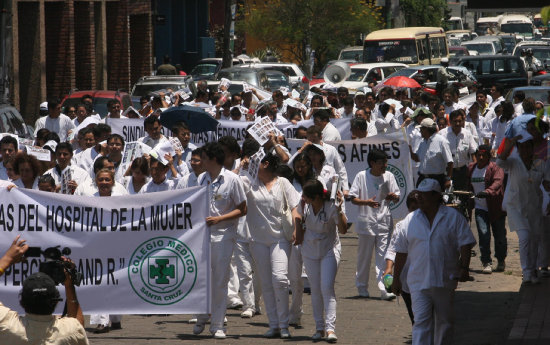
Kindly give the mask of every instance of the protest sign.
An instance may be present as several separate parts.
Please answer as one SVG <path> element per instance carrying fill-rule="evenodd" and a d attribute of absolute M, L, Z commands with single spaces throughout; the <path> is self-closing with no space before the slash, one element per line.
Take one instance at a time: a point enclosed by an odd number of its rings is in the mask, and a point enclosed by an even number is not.
<path fill-rule="evenodd" d="M 111 133 L 120 135 L 124 138 L 125 142 L 129 142 L 136 141 L 140 138 L 146 136 L 147 134 L 144 129 L 144 118 L 130 118 L 126 119 L 122 118 L 107 118 L 105 123 L 111 127 Z M 172 135 L 171 131 L 167 128 L 161 126 L 161 132 L 164 136 L 168 137 Z"/>
<path fill-rule="evenodd" d="M 42 251 L 51 247 L 69 248 L 73 252 L 70 256 L 83 278 L 81 286 L 76 288 L 81 307 L 85 313 L 136 314 L 189 314 L 210 313 L 210 236 L 205 220 L 208 210 L 206 187 L 195 187 L 188 189 L 141 195 L 106 197 L 87 197 L 57 194 L 23 189 L 1 190 L 0 197 L 3 201 L 0 207 L 0 231 L 4 239 L 0 244 L 0 252 L 4 253 L 17 234 L 26 240 L 29 246 L 40 247 Z M 28 258 L 26 262 L 13 265 L 0 278 L 0 301 L 14 310 L 21 310 L 18 297 L 22 283 L 29 275 L 38 271 L 41 258 Z M 61 313 L 63 306 L 61 302 L 56 311 Z M 59 285 L 61 296 L 63 288 Z"/>

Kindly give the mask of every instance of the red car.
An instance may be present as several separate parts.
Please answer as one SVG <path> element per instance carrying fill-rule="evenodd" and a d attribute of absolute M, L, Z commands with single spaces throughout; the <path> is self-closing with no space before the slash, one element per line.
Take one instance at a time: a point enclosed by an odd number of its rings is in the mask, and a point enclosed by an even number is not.
<path fill-rule="evenodd" d="M 103 118 L 108 114 L 107 102 L 112 99 L 116 99 L 120 102 L 122 111 L 132 105 L 130 95 L 126 92 L 119 91 L 101 90 L 86 90 L 82 91 L 76 91 L 71 93 L 64 98 L 62 102 L 62 108 L 64 109 L 68 106 L 75 106 L 79 103 L 82 96 L 87 95 L 92 96 L 93 100 L 93 110 L 97 113 Z"/>

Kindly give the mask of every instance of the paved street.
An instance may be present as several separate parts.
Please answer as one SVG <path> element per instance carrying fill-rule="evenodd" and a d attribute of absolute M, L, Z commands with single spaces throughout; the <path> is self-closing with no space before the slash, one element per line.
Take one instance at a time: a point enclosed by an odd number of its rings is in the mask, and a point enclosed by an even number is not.
<path fill-rule="evenodd" d="M 456 325 L 455 336 L 456 344 L 473 345 L 501 344 L 505 343 L 515 315 L 519 301 L 518 293 L 521 281 L 517 240 L 515 233 L 508 233 L 508 255 L 506 272 L 489 275 L 480 274 L 481 266 L 478 256 L 472 258 L 471 268 L 474 281 L 460 284 L 456 296 Z M 411 327 L 404 302 L 400 299 L 389 302 L 380 300 L 375 288 L 374 280 L 371 279 L 369 291 L 373 297 L 369 299 L 357 298 L 354 280 L 357 244 L 357 236 L 353 232 L 342 238 L 343 254 L 336 285 L 338 304 L 336 332 L 339 338 L 338 344 L 403 344 L 411 341 Z M 228 314 L 228 340 L 214 341 L 207 330 L 200 336 L 192 336 L 192 325 L 187 323 L 189 315 L 155 316 L 124 316 L 122 323 L 123 329 L 100 335 L 89 333 L 90 343 L 94 345 L 123 344 L 141 345 L 146 344 L 195 344 L 199 343 L 250 344 L 271 344 L 280 343 L 281 339 L 265 339 L 261 336 L 267 329 L 267 318 L 265 314 L 249 319 L 241 319 L 239 315 L 240 311 L 230 310 Z M 313 320 L 309 295 L 304 295 L 304 304 L 303 327 L 299 329 L 290 328 L 292 339 L 284 342 L 289 343 L 308 343 L 315 329 Z M 87 324 L 89 332 L 94 329 Z M 475 250 L 479 254 L 477 246 Z"/>

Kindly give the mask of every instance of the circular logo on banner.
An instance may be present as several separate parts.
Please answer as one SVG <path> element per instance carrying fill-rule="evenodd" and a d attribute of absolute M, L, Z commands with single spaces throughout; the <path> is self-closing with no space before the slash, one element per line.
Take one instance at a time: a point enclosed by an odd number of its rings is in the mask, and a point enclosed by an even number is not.
<path fill-rule="evenodd" d="M 157 305 L 169 305 L 180 301 L 187 296 L 194 286 L 197 278 L 197 264 L 194 255 L 187 245 L 178 239 L 167 237 L 155 237 L 140 244 L 132 254 L 128 268 L 129 281 L 135 293 L 146 302 Z"/>
<path fill-rule="evenodd" d="M 397 184 L 400 189 L 400 193 L 401 197 L 397 203 L 391 202 L 389 205 L 390 210 L 393 210 L 399 207 L 408 194 L 408 188 L 406 178 L 402 171 L 395 166 L 390 164 L 388 164 L 386 170 L 391 172 L 394 176 L 396 180 Z"/>

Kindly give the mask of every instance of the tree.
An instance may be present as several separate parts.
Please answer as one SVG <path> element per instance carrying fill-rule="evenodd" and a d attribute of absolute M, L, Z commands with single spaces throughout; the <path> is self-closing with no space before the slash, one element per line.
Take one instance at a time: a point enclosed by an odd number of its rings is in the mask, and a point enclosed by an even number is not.
<path fill-rule="evenodd" d="M 304 67 L 308 65 L 309 59 L 309 49 L 314 50 L 319 61 L 324 61 L 328 52 L 332 51 L 348 44 L 354 44 L 360 34 L 383 28 L 384 22 L 380 8 L 371 0 L 366 1 L 358 0 L 270 0 L 258 5 L 253 1 L 247 2 L 244 6 L 244 20 L 240 24 L 248 35 L 263 41 L 268 45 L 289 53 L 294 60 Z"/>
<path fill-rule="evenodd" d="M 438 27 L 442 25 L 442 20 L 446 14 L 447 4 L 446 0 L 400 0 L 400 6 L 405 14 L 407 26 L 434 26 Z"/>

